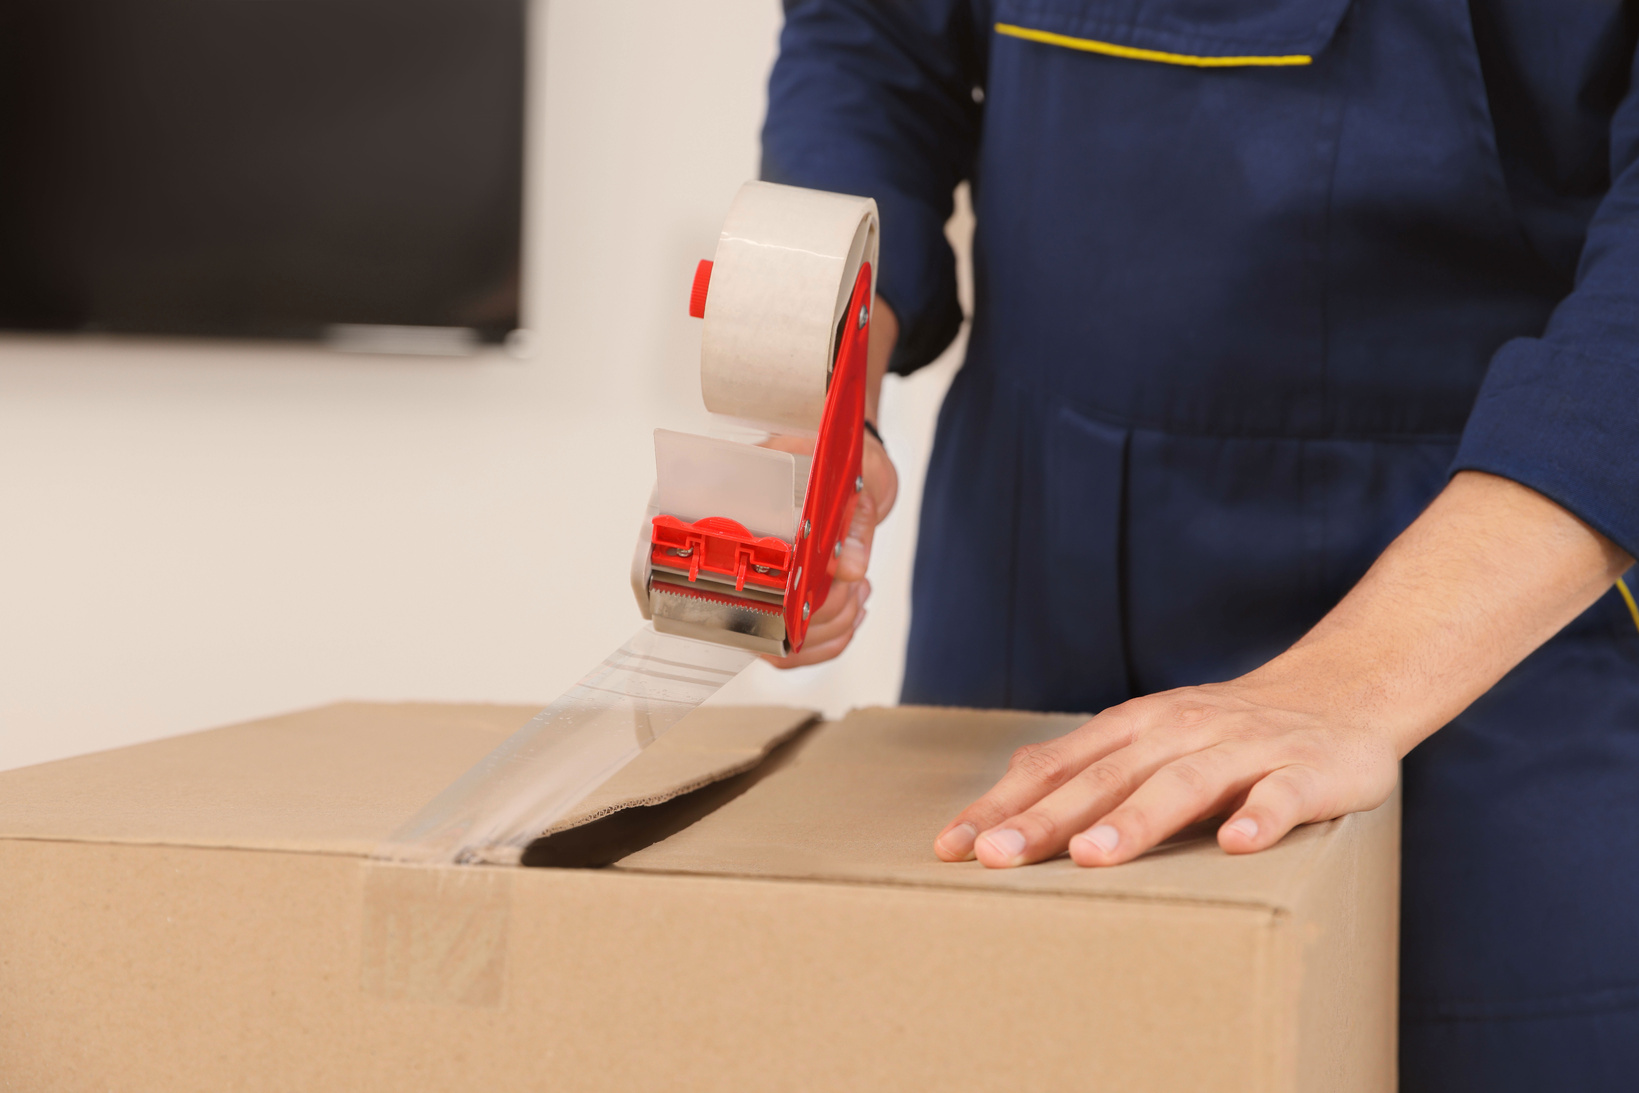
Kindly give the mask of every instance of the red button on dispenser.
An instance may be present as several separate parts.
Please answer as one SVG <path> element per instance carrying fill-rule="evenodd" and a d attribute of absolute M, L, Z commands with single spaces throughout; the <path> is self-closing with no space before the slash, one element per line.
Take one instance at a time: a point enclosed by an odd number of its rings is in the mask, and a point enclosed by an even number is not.
<path fill-rule="evenodd" d="M 690 298 L 689 313 L 692 317 L 703 319 L 705 307 L 713 266 L 712 260 L 701 260 L 698 265 L 694 277 Z"/>

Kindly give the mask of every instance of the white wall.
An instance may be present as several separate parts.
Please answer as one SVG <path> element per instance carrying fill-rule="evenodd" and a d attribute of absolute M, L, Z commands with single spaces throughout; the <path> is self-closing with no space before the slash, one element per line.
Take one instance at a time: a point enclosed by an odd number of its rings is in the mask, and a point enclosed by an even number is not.
<path fill-rule="evenodd" d="M 62 338 L 0 339 L 0 769 L 349 697 L 546 702 L 639 625 L 625 573 L 652 472 L 650 429 L 702 427 L 696 376 L 699 328 L 684 312 L 694 260 L 710 254 L 730 196 L 756 170 L 758 130 L 779 17 L 775 0 L 700 0 L 687 4 L 607 0 L 553 0 L 534 24 L 526 320 L 538 335 L 533 360 L 363 358 L 293 347 Z M 755 665 L 724 697 L 816 705 L 833 713 L 897 694 L 920 469 L 933 416 L 954 364 L 949 361 L 887 391 L 883 426 L 908 483 L 878 545 L 871 615 L 853 649 L 835 664 L 783 674 Z"/>

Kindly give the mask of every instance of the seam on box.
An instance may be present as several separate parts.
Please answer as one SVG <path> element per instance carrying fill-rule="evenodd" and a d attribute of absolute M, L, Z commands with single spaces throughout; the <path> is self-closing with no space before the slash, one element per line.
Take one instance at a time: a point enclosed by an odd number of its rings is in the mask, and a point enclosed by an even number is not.
<path fill-rule="evenodd" d="M 1259 942 L 1263 949 L 1260 955 L 1258 993 L 1254 1004 L 1263 1017 L 1263 1042 L 1264 1088 L 1300 1093 L 1295 1084 L 1299 1057 L 1296 1026 L 1287 1016 L 1295 1018 L 1301 997 L 1301 942 L 1291 932 L 1297 916 L 1289 909 L 1275 909 L 1261 930 Z"/>
<path fill-rule="evenodd" d="M 1293 874 L 1298 878 L 1290 897 L 1290 906 L 1295 907 L 1307 896 L 1318 872 L 1318 864 L 1330 850 L 1340 844 L 1344 824 L 1358 824 L 1357 813 L 1348 814 L 1318 823 L 1299 826 L 1330 828 L 1311 842 L 1302 861 L 1294 864 Z"/>
<path fill-rule="evenodd" d="M 1268 1012 L 1271 993 L 1270 984 L 1276 977 L 1276 970 L 1273 965 L 1277 958 L 1276 914 L 1260 925 L 1255 935 L 1251 1012 L 1258 1016 L 1255 1034 L 1259 1041 L 1254 1057 L 1259 1076 L 1258 1089 L 1275 1090 L 1273 1077 L 1277 1069 L 1276 1047 L 1273 1041 L 1273 1023 Z"/>

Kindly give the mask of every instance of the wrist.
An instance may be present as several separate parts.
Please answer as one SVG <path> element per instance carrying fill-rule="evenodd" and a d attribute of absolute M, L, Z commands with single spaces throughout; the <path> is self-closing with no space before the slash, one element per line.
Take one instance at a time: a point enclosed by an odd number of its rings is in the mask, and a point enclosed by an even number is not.
<path fill-rule="evenodd" d="M 1305 713 L 1387 742 L 1399 759 L 1467 704 L 1441 701 L 1438 688 L 1378 650 L 1366 636 L 1340 629 L 1327 633 L 1312 633 L 1266 664 L 1232 682 L 1238 692 L 1255 702 Z"/>

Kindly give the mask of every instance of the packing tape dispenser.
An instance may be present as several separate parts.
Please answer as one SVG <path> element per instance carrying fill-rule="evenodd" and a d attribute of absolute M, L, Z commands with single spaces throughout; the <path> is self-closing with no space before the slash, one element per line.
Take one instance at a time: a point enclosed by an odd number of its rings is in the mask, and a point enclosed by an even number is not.
<path fill-rule="evenodd" d="M 696 271 L 690 311 L 703 319 L 701 389 L 708 410 L 769 432 L 814 439 L 811 457 L 731 440 L 656 430 L 657 482 L 634 562 L 632 582 L 647 623 L 576 684 L 434 798 L 375 849 L 372 859 L 393 864 L 518 864 L 531 841 L 575 824 L 593 793 L 659 737 L 738 675 L 760 652 L 783 656 L 801 648 L 811 615 L 825 600 L 860 491 L 867 347 L 879 234 L 876 206 L 872 200 L 751 181 L 735 197 L 714 256 Z"/>
<path fill-rule="evenodd" d="M 879 235 L 876 206 L 872 200 L 754 181 L 738 191 L 712 259 L 698 264 L 689 311 L 703 320 L 700 389 L 709 412 L 778 433 L 813 437 L 812 457 L 736 441 L 658 430 L 655 435 L 657 485 L 633 564 L 632 583 L 640 608 L 657 630 L 783 657 L 801 648 L 811 613 L 825 601 L 860 491 L 867 348 Z"/>

